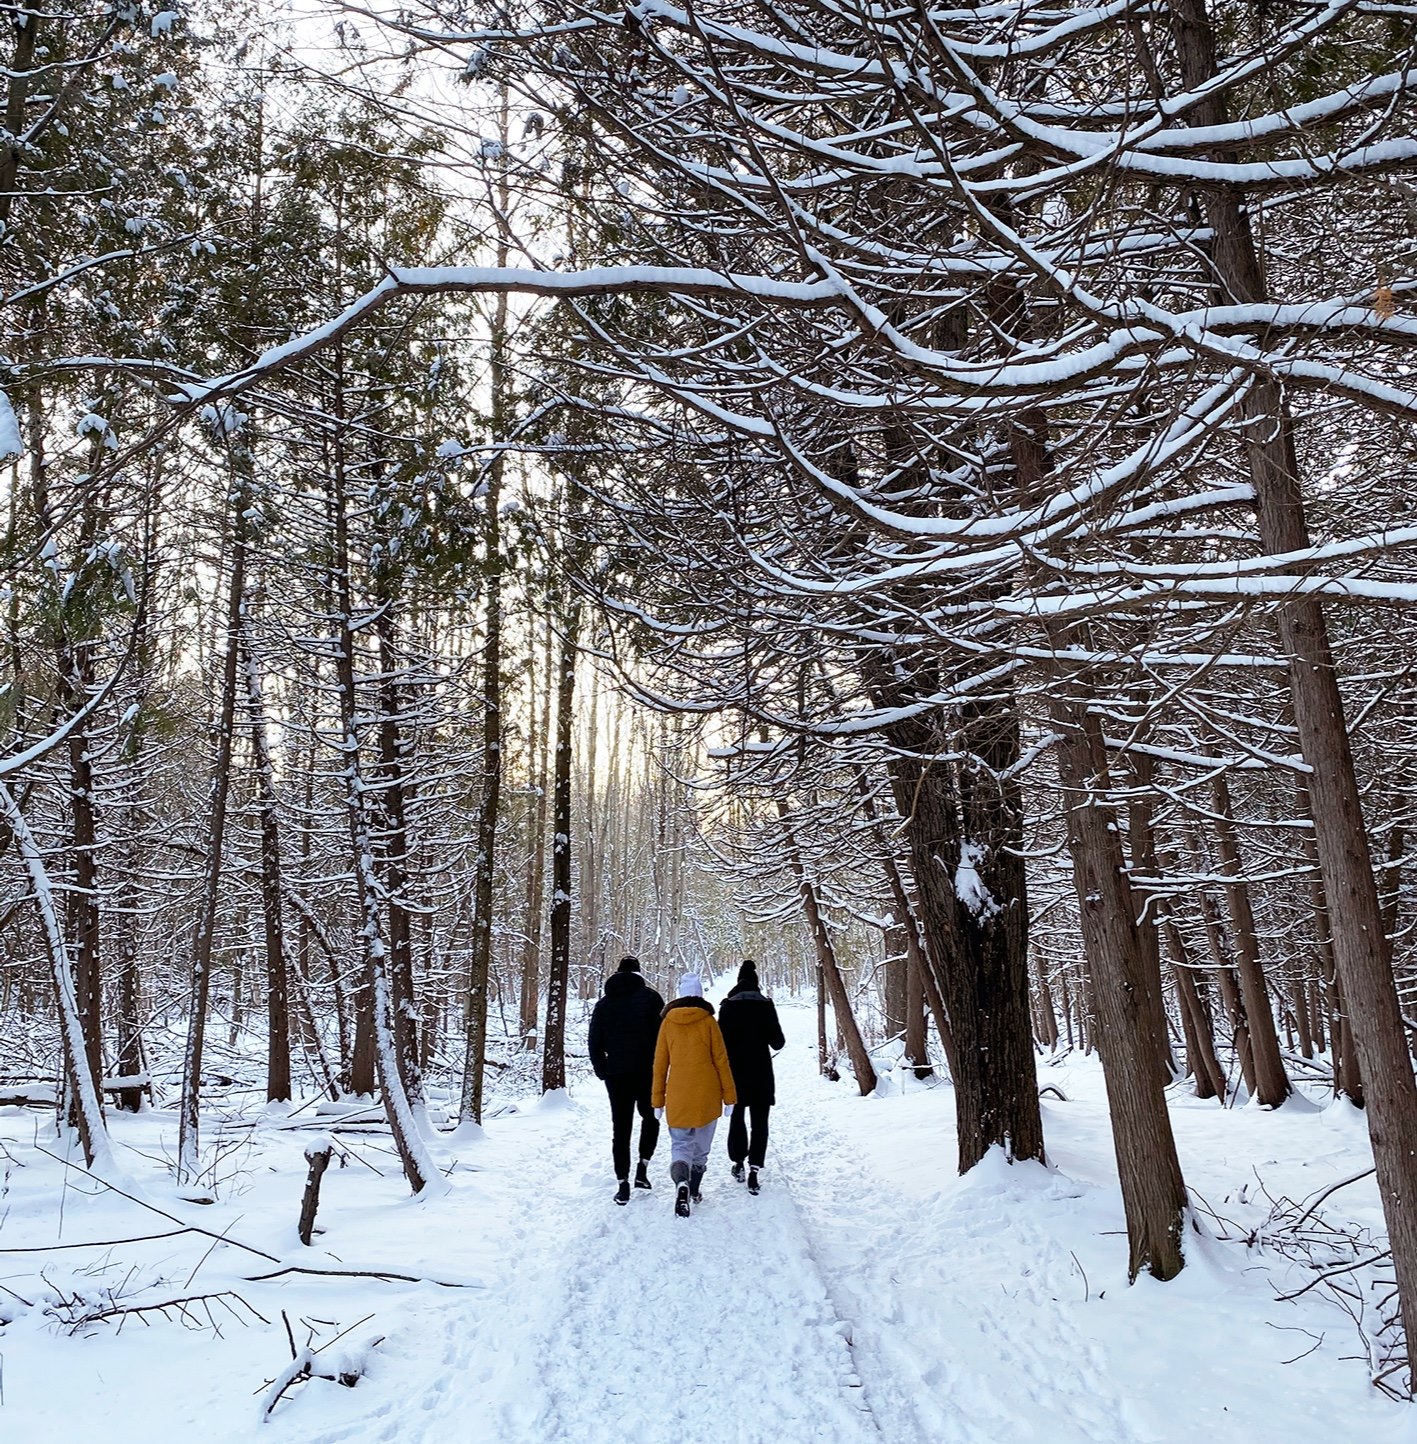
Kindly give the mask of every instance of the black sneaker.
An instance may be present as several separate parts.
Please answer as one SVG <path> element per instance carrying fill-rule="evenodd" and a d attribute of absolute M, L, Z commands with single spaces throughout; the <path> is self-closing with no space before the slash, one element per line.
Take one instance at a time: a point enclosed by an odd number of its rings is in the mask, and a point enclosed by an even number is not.
<path fill-rule="evenodd" d="M 648 1190 L 652 1188 L 647 1171 L 647 1160 L 640 1160 L 637 1165 L 634 1188 Z"/>
<path fill-rule="evenodd" d="M 744 1182 L 745 1174 L 744 1164 L 740 1161 L 733 1164 L 731 1170 L 731 1175 L 734 1180 L 740 1182 Z"/>
<path fill-rule="evenodd" d="M 760 1191 L 759 1179 L 757 1169 L 751 1169 L 748 1174 L 747 1183 L 747 1187 L 750 1194 L 757 1195 Z"/>
<path fill-rule="evenodd" d="M 628 1179 L 620 1179 L 615 1196 L 615 1202 L 620 1205 L 627 1205 L 630 1198 L 630 1185 Z"/>
<path fill-rule="evenodd" d="M 680 1183 L 676 1190 L 675 1213 L 677 1217 L 691 1217 L 689 1186 L 685 1183 Z"/>

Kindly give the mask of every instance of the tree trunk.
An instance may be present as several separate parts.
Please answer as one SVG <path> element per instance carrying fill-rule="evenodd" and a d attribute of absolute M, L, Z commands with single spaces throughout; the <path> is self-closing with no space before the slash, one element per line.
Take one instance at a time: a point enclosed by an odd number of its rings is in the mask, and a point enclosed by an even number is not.
<path fill-rule="evenodd" d="M 1328 1005 L 1329 1023 L 1329 1042 L 1332 1060 L 1334 1095 L 1346 1097 L 1357 1107 L 1363 1107 L 1363 1086 L 1349 1021 L 1335 964 L 1331 922 L 1317 849 L 1310 790 L 1301 777 L 1296 784 L 1296 808 L 1300 816 L 1308 819 L 1311 826 L 1301 834 L 1301 846 L 1309 871 L 1309 889 L 1322 991 Z"/>
<path fill-rule="evenodd" d="M 1158 1050 L 1157 1063 L 1164 1083 L 1171 1080 L 1175 1072 L 1175 1063 L 1169 1044 L 1166 1025 L 1165 992 L 1161 971 L 1156 898 L 1154 892 L 1133 882 L 1133 893 L 1141 902 L 1138 935 Z M 1134 784 L 1128 804 L 1128 838 L 1133 876 L 1157 877 L 1159 872 L 1152 822 L 1151 797 L 1154 759 L 1143 752 L 1128 757 Z"/>
<path fill-rule="evenodd" d="M 378 640 L 380 684 L 379 763 L 382 828 L 380 861 L 387 904 L 390 956 L 390 984 L 392 992 L 397 1066 L 412 1107 L 423 1107 L 423 1081 L 418 1038 L 418 1020 L 413 957 L 413 911 L 410 903 L 412 846 L 408 817 L 415 790 L 407 768 L 408 741 L 405 734 L 400 678 L 403 662 L 398 643 L 398 614 L 392 581 L 384 574 L 378 580 L 379 613 L 375 628 Z"/>
<path fill-rule="evenodd" d="M 898 753 L 889 766 L 896 806 L 905 823 L 926 957 L 934 963 L 954 1048 L 950 1066 L 955 1090 L 960 1172 L 969 1171 L 993 1146 L 1001 1146 L 1013 1159 L 1043 1159 L 1044 1147 L 1028 1001 L 1027 957 L 1012 947 L 970 948 L 963 936 L 955 878 L 960 856 L 959 821 L 947 764 L 923 761 L 948 750 L 930 729 L 901 723 L 885 730 Z M 976 941 L 984 932 L 973 928 Z"/>
<path fill-rule="evenodd" d="M 1129 1239 L 1129 1274 L 1133 1279 L 1143 1268 L 1162 1280 L 1174 1277 L 1183 1267 L 1182 1234 L 1187 1202 L 1157 1058 L 1154 1024 L 1132 893 L 1115 813 L 1100 797 L 1106 785 L 1105 749 L 1097 719 L 1085 711 L 1085 704 L 1055 693 L 1050 699 L 1051 716 L 1060 738 L 1057 744 L 1059 775 L 1067 800 L 1067 834 L 1100 1039 L 1100 1048 Z"/>
<path fill-rule="evenodd" d="M 332 586 L 338 629 L 333 640 L 341 732 L 341 767 L 364 966 L 361 1012 L 367 1013 L 368 1048 L 376 1067 L 386 1117 L 409 1188 L 417 1195 L 438 1177 L 438 1171 L 419 1132 L 399 1065 L 393 995 L 380 904 L 383 889 L 375 867 L 373 831 L 368 813 L 369 790 L 361 774 L 355 658 L 358 633 L 364 624 L 353 616 L 353 589 L 350 568 L 342 432 L 336 432 L 331 504 L 333 528 Z M 372 1092 L 373 1079 L 361 1080 L 359 1045 L 356 1041 L 356 1092 Z M 343 416 L 343 395 L 336 390 L 336 416 Z M 337 375 L 342 363 L 337 354 Z"/>
<path fill-rule="evenodd" d="M 0 813 L 15 840 L 39 908 L 57 1004 L 67 1084 L 87 1166 L 112 1180 L 120 1175 L 105 1122 L 99 1090 L 85 1063 L 85 1044 L 78 1010 L 73 968 L 54 901 L 53 888 L 45 866 L 42 853 L 8 787 L 0 783 Z"/>
<path fill-rule="evenodd" d="M 905 885 L 892 843 L 881 826 L 865 773 L 857 769 L 856 782 L 892 896 L 896 918 L 905 935 L 909 967 L 914 969 L 914 983 L 907 979 L 907 987 L 918 986 L 930 1008 L 952 1078 L 955 1072 L 954 1040 L 946 1014 L 938 979 L 940 969 L 927 953 L 915 908 Z M 919 1052 L 910 1051 L 909 1055 L 916 1064 L 917 1077 L 927 1076 L 933 1071 L 927 1064 L 928 1051 L 923 1035 L 917 1040 L 907 1039 L 907 1048 L 912 1050 L 918 1046 Z"/>
<path fill-rule="evenodd" d="M 834 1082 L 838 1080 L 839 1076 L 828 1049 L 827 1014 L 827 1001 L 825 975 L 825 970 L 819 956 L 814 970 L 815 978 L 817 1034 L 819 1073 Z"/>
<path fill-rule="evenodd" d="M 1212 779 L 1213 826 L 1221 874 L 1226 877 L 1225 890 L 1229 906 L 1239 981 L 1242 993 L 1255 1074 L 1255 1096 L 1262 1105 L 1280 1107 L 1292 1090 L 1282 1059 L 1270 998 L 1260 960 L 1257 934 L 1247 885 L 1243 878 L 1230 794 L 1223 772 L 1217 771 Z"/>
<path fill-rule="evenodd" d="M 573 600 L 565 617 L 558 671 L 557 705 L 552 814 L 552 901 L 549 931 L 550 952 L 545 1034 L 543 1042 L 542 1081 L 543 1092 L 566 1087 L 565 1030 L 569 988 L 572 903 L 572 825 L 571 821 L 574 699 L 581 607 L 579 600 Z"/>
<path fill-rule="evenodd" d="M 494 450 L 487 467 L 483 525 L 485 598 L 485 635 L 482 662 L 482 791 L 479 803 L 469 984 L 465 1007 L 466 1039 L 460 1117 L 482 1123 L 487 1036 L 488 996 L 491 975 L 496 854 L 502 787 L 502 567 L 500 515 L 505 452 Z M 494 444 L 503 441 L 510 430 L 510 375 L 507 352 L 508 301 L 505 292 L 497 295 L 489 334 L 491 409 L 491 431 Z M 500 173 L 497 195 L 504 214 L 508 203 L 505 167 Z M 508 127 L 508 94 L 503 88 L 499 121 L 505 138 Z M 508 253 L 505 242 L 499 239 L 495 263 L 505 267 Z"/>
<path fill-rule="evenodd" d="M 206 858 L 194 940 L 187 1039 L 184 1054 L 179 1120 L 177 1175 L 179 1183 L 191 1184 L 198 1176 L 201 1080 L 215 935 L 222 880 L 225 824 L 230 788 L 243 599 L 246 585 L 250 455 L 241 440 L 232 438 L 233 464 L 239 479 L 234 490 L 232 548 L 225 618 L 225 649 L 215 724 L 215 751 L 208 817 Z"/>
<path fill-rule="evenodd" d="M 1177 924 L 1168 915 L 1164 924 L 1164 931 L 1172 958 L 1178 994 L 1188 1026 L 1187 1040 L 1188 1056 L 1196 1081 L 1196 1095 L 1201 1098 L 1218 1097 L 1224 1100 L 1227 1095 L 1226 1077 L 1215 1052 L 1212 1020 L 1196 985 L 1191 969 L 1189 954 Z"/>
<path fill-rule="evenodd" d="M 241 607 L 239 641 L 245 660 L 247 709 L 251 738 L 260 839 L 260 885 L 266 970 L 267 1018 L 267 1102 L 291 1099 L 290 1014 L 287 962 L 284 949 L 282 876 L 274 774 L 267 736 L 262 679 L 251 632 L 248 595 Z"/>
<path fill-rule="evenodd" d="M 821 912 L 815 888 L 808 876 L 789 822 L 789 812 L 785 803 L 778 802 L 778 813 L 783 822 L 788 864 L 798 884 L 799 894 L 817 955 L 822 977 L 839 1033 L 843 1039 L 860 1093 L 865 1097 L 876 1088 L 877 1077 L 851 1006 L 849 993 L 839 967 L 828 928 Z"/>
<path fill-rule="evenodd" d="M 532 666 L 529 674 L 532 720 L 529 726 L 529 738 L 536 757 L 534 778 L 535 798 L 531 821 L 532 853 L 527 877 L 525 941 L 521 977 L 520 1004 L 520 1029 L 524 1048 L 530 1052 L 536 1048 L 545 887 L 545 854 L 548 801 L 548 751 L 551 728 L 552 657 L 548 640 L 540 717 L 540 733 L 535 726 L 535 645 L 531 649 Z"/>

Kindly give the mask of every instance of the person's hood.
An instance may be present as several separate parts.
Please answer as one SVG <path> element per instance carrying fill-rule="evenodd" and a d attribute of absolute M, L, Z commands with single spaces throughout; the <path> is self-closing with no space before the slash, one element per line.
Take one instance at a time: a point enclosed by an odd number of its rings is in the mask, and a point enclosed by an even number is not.
<path fill-rule="evenodd" d="M 605 981 L 603 992 L 605 997 L 619 997 L 648 987 L 641 974 L 629 971 L 621 971 L 610 975 Z"/>
<path fill-rule="evenodd" d="M 724 1004 L 739 1001 L 767 1001 L 764 995 L 756 989 L 747 987 L 736 987 L 724 998 Z"/>
<path fill-rule="evenodd" d="M 701 997 L 684 997 L 672 1001 L 665 1009 L 664 1022 L 687 1026 L 701 1024 L 705 1018 L 713 1018 L 713 1005 Z"/>

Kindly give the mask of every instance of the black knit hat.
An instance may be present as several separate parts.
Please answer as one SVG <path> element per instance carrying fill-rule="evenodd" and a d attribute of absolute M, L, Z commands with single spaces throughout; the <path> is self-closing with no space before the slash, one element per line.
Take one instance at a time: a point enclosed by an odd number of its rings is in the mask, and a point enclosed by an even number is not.
<path fill-rule="evenodd" d="M 750 959 L 743 962 L 740 966 L 736 985 L 741 988 L 750 988 L 756 990 L 759 986 L 756 962 Z"/>
<path fill-rule="evenodd" d="M 628 955 L 621 958 L 618 967 L 618 972 L 625 972 L 640 973 L 641 969 L 640 962 L 638 958 L 632 955 Z"/>

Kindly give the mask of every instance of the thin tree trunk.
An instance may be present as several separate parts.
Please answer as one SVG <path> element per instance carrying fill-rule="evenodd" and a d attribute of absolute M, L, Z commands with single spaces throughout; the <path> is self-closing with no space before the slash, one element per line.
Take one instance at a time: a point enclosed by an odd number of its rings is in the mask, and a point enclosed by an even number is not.
<path fill-rule="evenodd" d="M 487 1037 L 488 996 L 492 965 L 494 888 L 503 767 L 502 670 L 502 592 L 503 560 L 501 552 L 500 514 L 505 452 L 498 448 L 487 465 L 484 510 L 485 641 L 482 662 L 482 792 L 479 806 L 469 984 L 465 1010 L 466 1038 L 460 1117 L 482 1123 Z M 489 338 L 492 438 L 499 444 L 510 430 L 510 374 L 507 352 L 508 299 L 504 292 L 496 297 Z M 500 124 L 504 138 L 508 129 L 508 92 L 502 89 Z M 509 203 L 504 169 L 498 184 L 498 200 L 504 214 Z M 499 238 L 495 263 L 505 267 L 508 253 L 505 241 Z"/>
<path fill-rule="evenodd" d="M 860 1093 L 865 1097 L 876 1088 L 877 1077 L 851 1006 L 849 994 L 840 970 L 828 928 L 821 912 L 816 891 L 806 872 L 790 823 L 787 805 L 779 801 L 778 810 L 783 823 L 789 867 L 797 881 L 800 898 L 814 944 L 839 1034 L 843 1039 Z"/>
<path fill-rule="evenodd" d="M 78 1008 L 73 968 L 54 901 L 53 888 L 40 849 L 8 787 L 0 783 L 0 813 L 15 840 L 27 871 L 40 914 L 56 998 L 63 1048 L 66 1080 L 87 1165 L 102 1176 L 116 1178 L 120 1175 L 104 1117 L 100 1093 L 84 1061 L 86 1049 Z"/>
<path fill-rule="evenodd" d="M 1175 1063 L 1168 1041 L 1165 1017 L 1165 993 L 1161 970 L 1155 893 L 1133 884 L 1133 892 L 1142 905 L 1138 934 L 1153 1020 L 1152 1027 L 1158 1046 L 1158 1065 L 1164 1083 L 1174 1077 Z M 1133 873 L 1154 878 L 1159 874 L 1155 845 L 1150 792 L 1154 770 L 1154 759 L 1143 752 L 1129 756 L 1134 785 L 1128 806 L 1128 837 Z"/>
<path fill-rule="evenodd" d="M 552 814 L 552 901 L 549 932 L 550 953 L 545 1035 L 543 1040 L 542 1091 L 552 1091 L 566 1087 L 565 1032 L 569 988 L 572 903 L 572 825 L 571 821 L 574 700 L 581 608 L 579 600 L 573 600 L 565 617 L 558 671 L 556 730 Z"/>
<path fill-rule="evenodd" d="M 1257 934 L 1247 885 L 1243 878 L 1229 790 L 1222 772 L 1217 771 L 1212 779 L 1213 831 L 1231 919 L 1238 975 L 1244 1003 L 1255 1076 L 1255 1095 L 1260 1103 L 1271 1108 L 1281 1106 L 1292 1090 L 1282 1059 L 1271 1003 L 1260 960 Z"/>
<path fill-rule="evenodd" d="M 179 1183 L 191 1184 L 198 1176 L 201 1081 L 216 926 L 222 880 L 226 815 L 230 791 L 243 599 L 245 594 L 251 457 L 243 442 L 232 438 L 233 464 L 239 476 L 233 499 L 232 553 L 225 617 L 225 647 L 215 726 L 215 751 L 208 817 L 206 859 L 194 938 L 188 1028 L 184 1057 L 179 1115 L 177 1174 Z"/>
<path fill-rule="evenodd" d="M 1335 964 L 1331 921 L 1322 872 L 1319 864 L 1310 791 L 1301 777 L 1296 784 L 1296 806 L 1300 816 L 1309 820 L 1311 826 L 1301 833 L 1301 846 L 1308 869 L 1310 899 L 1322 991 L 1328 1005 L 1329 1021 L 1329 1042 L 1332 1058 L 1333 1088 L 1336 1097 L 1346 1097 L 1357 1107 L 1363 1107 L 1363 1086 L 1351 1029 Z"/>
<path fill-rule="evenodd" d="M 393 998 L 396 1062 L 411 1106 L 418 1110 L 423 1105 L 423 1083 L 419 1049 L 413 954 L 410 868 L 412 847 L 408 817 L 414 789 L 408 774 L 400 683 L 402 662 L 397 637 L 398 614 L 391 579 L 384 573 L 379 578 L 377 634 L 380 678 L 379 763 L 382 828 L 380 861 L 387 904 L 390 956 L 390 984 Z"/>
<path fill-rule="evenodd" d="M 355 660 L 357 627 L 353 612 L 353 590 L 350 569 L 342 433 L 335 432 L 335 459 L 331 505 L 334 536 L 332 580 L 338 627 L 334 640 L 341 733 L 341 767 L 364 964 L 363 991 L 368 1019 L 369 1047 L 375 1062 L 387 1120 L 410 1191 L 418 1194 L 439 1176 L 418 1128 L 399 1066 L 393 996 L 380 904 L 383 889 L 375 867 L 373 832 L 367 810 L 368 789 L 361 774 Z M 342 418 L 343 392 L 337 388 L 335 413 Z M 356 1042 L 356 1091 L 373 1091 L 359 1088 L 359 1046 Z M 342 358 L 336 355 L 336 374 L 340 372 Z"/>
<path fill-rule="evenodd" d="M 1227 1093 L 1225 1073 L 1215 1053 L 1213 1027 L 1209 1013 L 1197 989 L 1187 948 L 1175 921 L 1168 916 L 1164 924 L 1164 931 L 1172 958 L 1177 988 L 1188 1027 L 1188 1055 L 1196 1081 L 1196 1096 L 1203 1098 L 1215 1096 L 1224 1099 Z"/>
<path fill-rule="evenodd" d="M 290 1026 L 289 991 L 283 929 L 283 890 L 274 773 L 268 742 L 262 679 L 251 632 L 249 596 L 242 600 L 239 641 L 245 659 L 246 695 L 254 767 L 260 838 L 261 899 L 266 970 L 267 1020 L 267 1102 L 291 1099 Z"/>
<path fill-rule="evenodd" d="M 865 772 L 859 769 L 855 772 L 857 786 L 890 889 L 896 917 L 905 934 L 909 965 L 915 969 L 918 983 L 929 1006 L 946 1058 L 947 1066 L 953 1078 L 956 1072 L 953 1035 L 949 1024 L 939 983 L 940 966 L 928 953 L 914 905 L 905 884 L 893 847 L 880 822 Z M 926 1063 L 927 1051 L 922 1037 L 919 1041 L 920 1053 L 910 1055 L 917 1063 L 917 1076 L 926 1076 L 932 1071 Z"/>
<path fill-rule="evenodd" d="M 1160 1280 L 1174 1277 L 1183 1268 L 1183 1225 L 1188 1203 L 1158 1067 L 1154 1025 L 1135 919 L 1136 911 L 1114 811 L 1093 790 L 1106 788 L 1105 748 L 1097 721 L 1081 704 L 1056 693 L 1050 699 L 1051 715 L 1061 738 L 1057 744 L 1059 776 L 1067 798 L 1067 833 L 1101 1043 L 1100 1047 L 1129 1240 L 1129 1274 L 1133 1279 L 1144 1268 Z"/>
<path fill-rule="evenodd" d="M 819 1073 L 834 1082 L 838 1080 L 839 1075 L 835 1067 L 828 1049 L 827 1014 L 827 996 L 824 966 L 819 956 L 814 969 L 815 985 Z"/>
<path fill-rule="evenodd" d="M 533 721 L 529 732 L 537 755 L 534 783 L 536 793 L 532 826 L 533 844 L 526 891 L 526 936 L 521 977 L 520 1026 L 524 1049 L 536 1049 L 545 887 L 545 854 L 549 793 L 548 754 L 551 731 L 552 656 L 548 639 L 545 663 L 539 735 L 535 726 L 535 645 L 531 649 L 532 667 L 530 672 Z"/>

